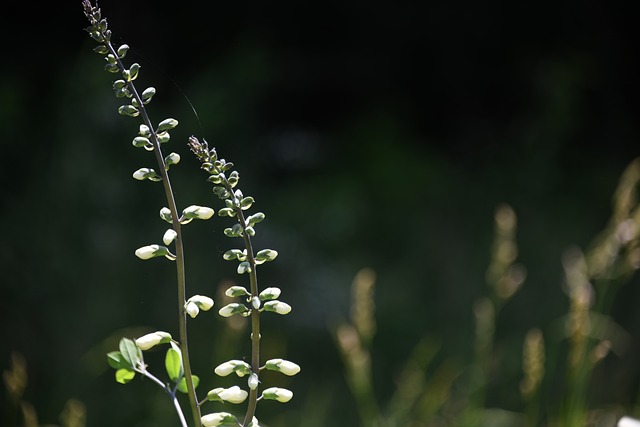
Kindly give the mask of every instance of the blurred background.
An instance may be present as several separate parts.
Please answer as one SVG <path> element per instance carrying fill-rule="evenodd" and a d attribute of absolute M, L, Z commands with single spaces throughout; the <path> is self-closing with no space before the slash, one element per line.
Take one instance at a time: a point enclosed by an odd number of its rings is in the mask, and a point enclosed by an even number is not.
<path fill-rule="evenodd" d="M 277 249 L 278 260 L 259 269 L 261 286 L 278 286 L 293 310 L 289 317 L 264 317 L 264 356 L 291 359 L 303 367 L 294 378 L 267 377 L 264 381 L 292 388 L 296 397 L 288 404 L 260 403 L 258 415 L 269 426 L 518 425 L 613 425 L 621 414 L 639 415 L 640 291 L 637 276 L 636 194 L 640 94 L 635 19 L 628 6 L 615 2 L 458 2 L 454 3 L 276 2 L 184 2 L 168 4 L 106 0 L 99 3 L 118 43 L 132 46 L 126 60 L 142 64 L 138 85 L 158 89 L 149 112 L 155 123 L 170 116 L 181 121 L 165 149 L 181 153 L 182 163 L 171 170 L 179 205 L 221 206 L 185 144 L 190 134 L 205 139 L 240 171 L 240 188 L 268 218 L 257 227 L 256 247 Z M 57 4 L 7 6 L 2 16 L 3 58 L 0 70 L 1 175 L 0 306 L 1 425 L 26 425 L 22 413 L 36 414 L 40 425 L 85 425 L 168 426 L 178 424 L 165 395 L 148 381 L 117 385 L 105 357 L 122 336 L 135 337 L 155 329 L 177 334 L 174 264 L 158 259 L 142 262 L 133 255 L 135 248 L 160 241 L 165 228 L 157 213 L 165 203 L 160 185 L 131 179 L 137 167 L 153 167 L 153 156 L 130 145 L 140 122 L 119 115 L 108 74 L 88 35 L 80 1 Z M 186 226 L 188 294 L 210 294 L 221 308 L 220 294 L 231 283 L 246 284 L 220 255 L 237 244 L 222 234 L 231 219 L 216 218 Z M 200 393 L 229 382 L 213 376 L 213 368 L 227 359 L 248 357 L 246 325 L 207 312 L 189 323 L 194 369 L 202 380 Z M 148 363 L 162 375 L 162 353 L 150 354 Z"/>

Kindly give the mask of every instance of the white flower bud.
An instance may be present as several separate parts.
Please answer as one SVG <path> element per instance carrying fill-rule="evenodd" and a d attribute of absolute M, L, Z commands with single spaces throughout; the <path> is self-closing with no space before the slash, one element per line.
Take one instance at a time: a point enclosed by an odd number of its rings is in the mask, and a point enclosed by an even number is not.
<path fill-rule="evenodd" d="M 275 287 L 268 287 L 263 290 L 259 295 L 262 301 L 271 300 L 277 299 L 280 295 L 281 294 L 281 290 L 279 288 Z"/>
<path fill-rule="evenodd" d="M 260 308 L 261 302 L 260 298 L 256 296 L 254 296 L 251 300 L 252 307 L 257 310 Z"/>
<path fill-rule="evenodd" d="M 258 387 L 259 383 L 258 375 L 255 373 L 251 373 L 251 374 L 248 380 L 248 385 L 251 390 L 255 390 Z"/>
<path fill-rule="evenodd" d="M 274 301 L 269 301 L 264 304 L 264 310 L 268 311 L 275 312 L 282 315 L 288 314 L 291 310 L 291 306 L 286 303 L 276 300 L 272 300 Z"/>
<path fill-rule="evenodd" d="M 172 223 L 172 217 L 170 209 L 166 207 L 162 207 L 160 211 L 160 218 L 169 223 Z"/>
<path fill-rule="evenodd" d="M 133 173 L 133 178 L 135 178 L 137 180 L 141 180 L 141 181 L 145 179 L 148 173 L 149 174 L 151 170 L 152 169 L 144 168 L 140 168 Z"/>
<path fill-rule="evenodd" d="M 171 244 L 175 239 L 177 236 L 177 232 L 173 229 L 168 229 L 164 234 L 163 238 L 163 242 L 167 245 Z"/>
<path fill-rule="evenodd" d="M 214 306 L 214 301 L 209 297 L 201 295 L 195 295 L 190 298 L 189 298 L 187 302 L 191 302 L 195 304 L 201 309 L 205 311 L 207 311 Z"/>
<path fill-rule="evenodd" d="M 193 302 L 187 302 L 185 305 L 185 311 L 189 314 L 191 318 L 195 318 L 198 315 L 199 311 L 199 307 Z"/>
<path fill-rule="evenodd" d="M 222 376 L 226 376 L 235 371 L 239 378 L 251 372 L 251 368 L 249 364 L 241 360 L 230 360 L 219 365 L 214 371 L 217 375 Z"/>
<path fill-rule="evenodd" d="M 265 367 L 269 370 L 278 371 L 286 375 L 291 376 L 295 375 L 301 371 L 300 366 L 292 362 L 286 360 L 280 359 L 271 359 L 266 362 Z"/>
<path fill-rule="evenodd" d="M 240 286 L 232 286 L 225 291 L 225 295 L 231 297 L 236 297 L 240 296 L 249 295 L 249 292 L 244 287 Z"/>
<path fill-rule="evenodd" d="M 214 213 L 214 211 L 212 208 L 199 206 L 195 205 L 191 205 L 183 210 L 183 214 L 184 218 L 189 219 L 199 219 L 206 220 L 212 217 Z"/>
<path fill-rule="evenodd" d="M 135 255 L 139 258 L 143 260 L 146 260 L 155 257 L 157 252 L 160 250 L 160 246 L 156 244 L 152 244 L 154 245 L 150 245 L 139 248 L 135 251 Z"/>
<path fill-rule="evenodd" d="M 225 389 L 218 393 L 218 396 L 223 400 L 231 403 L 238 404 L 244 402 L 248 396 L 248 392 L 239 388 L 238 386 L 232 386 L 231 388 Z"/>
<path fill-rule="evenodd" d="M 229 317 L 235 314 L 242 314 L 244 315 L 250 311 L 244 304 L 236 303 L 231 303 L 219 309 L 219 315 L 223 317 Z"/>
<path fill-rule="evenodd" d="M 270 387 L 272 388 L 265 389 L 262 394 L 263 398 L 271 400 L 276 400 L 279 402 L 285 403 L 289 401 L 293 396 L 293 392 L 287 389 L 275 387 Z"/>
<path fill-rule="evenodd" d="M 259 420 L 255 417 L 253 417 L 251 422 L 248 427 L 260 427 L 258 421 Z"/>
<path fill-rule="evenodd" d="M 149 137 L 151 134 L 149 127 L 143 124 L 142 123 L 139 127 L 139 135 L 142 137 Z"/>
<path fill-rule="evenodd" d="M 171 342 L 171 336 L 169 333 L 161 331 L 151 333 L 147 334 L 135 340 L 137 346 L 142 350 L 147 350 L 161 343 Z"/>
<path fill-rule="evenodd" d="M 174 165 L 179 163 L 181 158 L 180 155 L 174 152 L 171 152 L 165 159 L 165 163 L 168 165 Z"/>
<path fill-rule="evenodd" d="M 221 412 L 204 415 L 206 416 L 201 417 L 201 420 L 203 427 L 213 427 L 223 425 L 236 425 L 237 421 L 236 417 L 229 413 L 225 412 Z"/>

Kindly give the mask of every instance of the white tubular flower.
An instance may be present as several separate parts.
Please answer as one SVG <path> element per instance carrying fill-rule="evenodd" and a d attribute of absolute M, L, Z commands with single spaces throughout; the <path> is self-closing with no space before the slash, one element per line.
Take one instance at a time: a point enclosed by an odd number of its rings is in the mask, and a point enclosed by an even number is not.
<path fill-rule="evenodd" d="M 293 392 L 287 389 L 275 387 L 270 387 L 272 388 L 265 389 L 262 394 L 262 397 L 269 400 L 275 400 L 279 402 L 284 403 L 290 401 L 293 396 Z"/>
<path fill-rule="evenodd" d="M 265 365 L 266 369 L 280 372 L 286 375 L 291 376 L 295 375 L 300 372 L 301 369 L 300 366 L 292 362 L 278 358 L 279 359 L 271 359 L 267 361 Z"/>
<path fill-rule="evenodd" d="M 251 373 L 251 374 L 248 380 L 248 385 L 251 390 L 255 390 L 258 387 L 259 383 L 258 375 L 255 373 Z"/>
<path fill-rule="evenodd" d="M 229 413 L 225 412 L 221 412 L 215 413 L 208 414 L 202 417 L 201 418 L 202 425 L 205 427 L 212 427 L 224 425 L 236 425 L 237 421 L 236 417 Z"/>
<path fill-rule="evenodd" d="M 158 256 L 158 251 L 160 251 L 160 246 L 156 244 L 151 244 L 153 245 L 150 245 L 139 248 L 135 251 L 135 255 L 139 258 L 143 260 L 151 259 L 152 258 L 156 256 Z"/>
<path fill-rule="evenodd" d="M 251 299 L 251 301 L 252 307 L 257 310 L 258 309 L 260 308 L 261 301 L 259 297 L 255 296 Z"/>
<path fill-rule="evenodd" d="M 140 168 L 133 173 L 133 178 L 141 181 L 147 178 L 145 177 L 153 170 L 146 168 Z"/>
<path fill-rule="evenodd" d="M 220 316 L 225 317 L 229 317 L 233 315 L 239 313 L 243 315 L 250 310 L 243 304 L 237 303 L 230 303 L 219 310 Z"/>
<path fill-rule="evenodd" d="M 183 216 L 187 219 L 199 219 L 206 220 L 212 217 L 214 213 L 214 211 L 212 208 L 199 206 L 195 205 L 191 205 L 183 210 Z"/>
<path fill-rule="evenodd" d="M 166 207 L 162 207 L 160 211 L 160 218 L 169 223 L 172 223 L 172 217 L 170 209 Z"/>
<path fill-rule="evenodd" d="M 185 311 L 189 314 L 191 318 L 195 318 L 199 313 L 199 307 L 193 302 L 187 302 L 185 305 Z"/>
<path fill-rule="evenodd" d="M 275 287 L 268 287 L 263 290 L 259 295 L 259 296 L 262 301 L 273 300 L 277 299 L 280 295 L 281 294 L 281 290 L 279 288 Z"/>
<path fill-rule="evenodd" d="M 171 152 L 165 159 L 165 163 L 168 165 L 174 165 L 179 163 L 181 158 L 180 159 L 180 155 L 174 152 Z"/>
<path fill-rule="evenodd" d="M 164 244 L 168 245 L 172 243 L 175 239 L 177 236 L 177 232 L 173 229 L 169 229 L 164 233 L 163 240 Z"/>
<path fill-rule="evenodd" d="M 139 248 L 135 251 L 135 255 L 139 258 L 143 260 L 147 260 L 156 257 L 164 256 L 169 259 L 175 260 L 175 256 L 171 253 L 167 247 L 155 244 L 150 245 Z"/>
<path fill-rule="evenodd" d="M 219 365 L 214 371 L 217 375 L 222 376 L 226 376 L 234 372 L 240 377 L 245 375 L 251 373 L 251 368 L 249 364 L 241 360 L 230 360 Z"/>
<path fill-rule="evenodd" d="M 195 304 L 201 309 L 205 311 L 207 311 L 214 306 L 214 300 L 209 297 L 201 295 L 195 295 L 193 296 L 187 300 L 187 302 L 191 302 Z"/>
<path fill-rule="evenodd" d="M 147 334 L 135 340 L 137 346 L 142 350 L 147 350 L 161 343 L 166 343 L 171 341 L 171 336 L 169 333 L 161 331 L 151 333 Z"/>
<path fill-rule="evenodd" d="M 233 386 L 230 388 L 224 389 L 217 395 L 223 400 L 231 403 L 238 404 L 244 402 L 248 396 L 248 392 L 239 388 L 238 386 Z"/>
<path fill-rule="evenodd" d="M 277 313 L 283 315 L 287 314 L 292 310 L 291 306 L 286 303 L 276 300 L 272 300 L 274 301 L 269 301 L 264 304 L 264 310 Z"/>

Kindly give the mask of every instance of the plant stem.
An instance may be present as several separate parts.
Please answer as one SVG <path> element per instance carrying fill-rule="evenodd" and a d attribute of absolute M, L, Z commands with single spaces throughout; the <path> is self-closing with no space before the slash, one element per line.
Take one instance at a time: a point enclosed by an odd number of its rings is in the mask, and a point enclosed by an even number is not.
<path fill-rule="evenodd" d="M 181 407 L 176 397 L 174 392 L 172 391 L 156 377 L 144 369 L 140 370 L 136 369 L 139 373 L 145 376 L 150 379 L 167 392 L 171 397 L 175 408 L 181 423 L 181 427 L 188 427 L 188 425 L 185 418 Z"/>
<path fill-rule="evenodd" d="M 149 117 L 141 97 L 132 81 L 127 81 L 128 89 L 138 104 L 138 109 L 145 125 L 151 130 L 150 140 L 153 146 L 156 159 L 162 179 L 165 194 L 172 218 L 172 226 L 176 234 L 175 242 L 178 292 L 179 334 L 184 371 L 192 414 L 195 426 L 201 427 L 201 414 L 193 381 L 188 349 L 188 341 L 186 319 L 187 314 L 184 308 L 186 301 L 186 280 L 183 241 L 177 206 L 165 162 L 155 128 Z M 118 67 L 122 73 L 126 69 L 116 51 L 109 41 L 105 41 L 105 45 L 116 58 Z"/>

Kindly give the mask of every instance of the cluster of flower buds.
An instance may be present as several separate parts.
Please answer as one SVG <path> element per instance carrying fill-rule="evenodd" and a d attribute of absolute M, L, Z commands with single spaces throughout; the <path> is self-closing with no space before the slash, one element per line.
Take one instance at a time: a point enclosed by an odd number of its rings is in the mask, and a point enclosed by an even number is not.
<path fill-rule="evenodd" d="M 209 148 L 206 141 L 201 142 L 192 136 L 189 140 L 190 148 L 202 164 L 202 169 L 209 174 L 208 181 L 214 184 L 213 191 L 226 205 L 218 211 L 218 216 L 227 216 L 238 220 L 233 226 L 225 229 L 224 234 L 228 237 L 244 240 L 244 249 L 230 249 L 222 255 L 225 260 L 238 262 L 237 273 L 241 275 L 246 273 L 251 276 L 251 289 L 235 285 L 228 288 L 225 293 L 228 297 L 243 299 L 239 302 L 232 302 L 219 309 L 219 313 L 223 318 L 235 315 L 247 316 L 258 315 L 262 312 L 272 312 L 282 315 L 289 314 L 292 306 L 279 300 L 281 290 L 276 287 L 269 287 L 259 292 L 257 286 L 256 267 L 266 262 L 273 261 L 278 256 L 278 252 L 272 249 L 264 249 L 254 253 L 250 238 L 256 235 L 255 225 L 265 220 L 265 213 L 259 212 L 249 215 L 245 213 L 256 202 L 253 197 L 244 195 L 237 187 L 240 178 L 232 163 L 219 158 L 214 148 Z M 263 369 L 280 372 L 289 376 L 296 375 L 301 368 L 295 363 L 279 358 L 269 360 L 261 367 L 251 365 L 241 360 L 231 360 L 223 363 L 214 370 L 218 376 L 226 376 L 234 373 L 239 377 L 248 376 L 247 385 L 252 394 L 248 393 L 237 386 L 229 388 L 215 388 L 208 392 L 208 400 L 236 403 L 242 403 L 249 395 L 258 400 L 264 399 L 287 403 L 293 396 L 293 392 L 287 389 L 276 387 L 265 388 L 258 397 L 257 390 L 260 384 L 259 375 Z M 201 421 L 204 426 L 228 425 L 236 422 L 235 417 L 227 412 L 218 412 L 203 416 Z M 252 329 L 252 337 L 260 336 L 259 327 Z M 258 421 L 254 419 L 250 426 L 258 427 Z"/>

